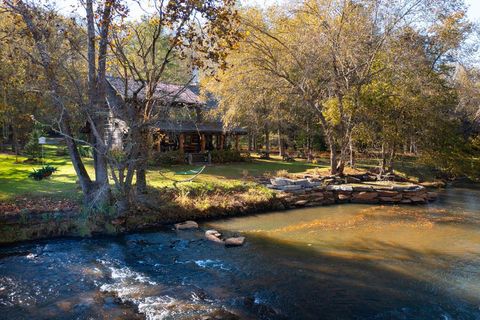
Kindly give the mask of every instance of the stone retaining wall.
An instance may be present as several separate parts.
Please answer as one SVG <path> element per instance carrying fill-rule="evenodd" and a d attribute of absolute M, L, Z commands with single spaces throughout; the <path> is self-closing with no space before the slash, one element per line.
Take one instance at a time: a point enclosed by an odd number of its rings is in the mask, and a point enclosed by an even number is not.
<path fill-rule="evenodd" d="M 327 205 L 337 203 L 354 203 L 377 204 L 425 204 L 437 198 L 437 193 L 433 192 L 428 192 L 426 188 L 422 186 L 413 184 L 406 184 L 402 185 L 388 184 L 384 185 L 378 184 L 361 183 L 322 186 L 321 182 L 310 179 L 296 179 L 276 178 L 271 180 L 267 187 L 278 192 L 278 197 L 282 199 L 289 208 L 295 207 Z"/>

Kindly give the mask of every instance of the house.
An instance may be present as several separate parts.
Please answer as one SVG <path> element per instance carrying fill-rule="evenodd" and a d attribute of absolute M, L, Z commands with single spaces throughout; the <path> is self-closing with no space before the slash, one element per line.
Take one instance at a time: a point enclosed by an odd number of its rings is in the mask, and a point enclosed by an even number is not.
<path fill-rule="evenodd" d="M 246 130 L 238 127 L 226 129 L 221 121 L 209 121 L 205 119 L 205 113 L 218 106 L 214 100 L 203 101 L 200 97 L 198 86 L 185 86 L 162 83 L 158 83 L 154 97 L 158 101 L 156 113 L 160 115 L 150 126 L 153 138 L 152 149 L 159 152 L 177 150 L 187 153 L 202 153 L 216 149 L 221 150 L 229 148 L 239 149 L 239 137 L 248 133 Z M 121 148 L 123 145 L 122 141 L 124 136 L 128 131 L 127 124 L 113 114 L 116 108 L 125 104 L 132 96 L 134 92 L 140 88 L 140 83 L 129 79 L 126 84 L 124 79 L 113 77 L 107 77 L 107 101 L 112 111 L 109 116 L 108 127 L 109 136 L 106 138 L 111 141 L 113 148 Z M 141 99 L 146 89 L 141 89 L 137 95 Z"/>

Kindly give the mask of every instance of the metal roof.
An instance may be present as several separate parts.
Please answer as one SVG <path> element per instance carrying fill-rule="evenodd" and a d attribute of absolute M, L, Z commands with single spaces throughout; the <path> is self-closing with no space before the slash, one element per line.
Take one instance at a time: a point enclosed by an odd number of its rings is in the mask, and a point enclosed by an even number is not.
<path fill-rule="evenodd" d="M 203 105 L 203 103 L 198 95 L 193 92 L 187 85 L 179 85 L 163 83 L 158 83 L 154 94 L 154 98 L 163 101 L 181 103 Z M 140 81 L 136 81 L 132 79 L 124 79 L 117 77 L 107 76 L 106 80 L 112 87 L 123 99 L 128 98 L 132 98 L 134 93 L 141 88 L 142 84 Z M 145 93 L 146 89 L 142 88 L 138 93 L 138 97 L 141 99 L 145 99 Z M 125 86 L 127 86 L 127 90 L 125 90 Z M 124 97 L 126 93 L 127 97 Z"/>

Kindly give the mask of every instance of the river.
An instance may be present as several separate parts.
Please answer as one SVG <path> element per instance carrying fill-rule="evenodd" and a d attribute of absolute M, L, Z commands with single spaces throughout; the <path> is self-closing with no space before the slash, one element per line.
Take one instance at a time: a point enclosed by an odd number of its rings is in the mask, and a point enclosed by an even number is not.
<path fill-rule="evenodd" d="M 175 231 L 168 229 L 152 232 L 88 239 L 59 239 L 27 243 L 0 248 L 0 319 L 345 319 L 480 319 L 480 190 L 453 188 L 442 192 L 438 201 L 428 206 L 397 206 L 339 205 L 271 213 L 209 222 L 201 225 L 202 231 Z M 228 235 L 242 234 L 248 238 L 244 247 L 228 248 L 203 239 L 203 230 L 214 228 Z"/>

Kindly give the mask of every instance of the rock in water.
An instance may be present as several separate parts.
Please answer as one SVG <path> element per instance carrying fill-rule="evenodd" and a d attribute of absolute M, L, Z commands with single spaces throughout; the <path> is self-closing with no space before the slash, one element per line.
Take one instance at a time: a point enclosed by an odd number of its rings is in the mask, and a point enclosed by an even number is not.
<path fill-rule="evenodd" d="M 183 230 L 192 229 L 196 229 L 198 228 L 198 224 L 194 221 L 184 221 L 186 222 L 178 223 L 174 225 L 176 230 Z"/>
<path fill-rule="evenodd" d="M 225 246 L 241 246 L 243 245 L 245 241 L 245 237 L 230 237 L 232 238 L 227 238 L 225 241 Z"/>
<path fill-rule="evenodd" d="M 222 243 L 224 242 L 221 238 L 220 240 L 221 235 L 222 234 L 215 230 L 207 230 L 205 233 L 205 235 L 206 239 L 207 239 L 214 242 Z"/>

